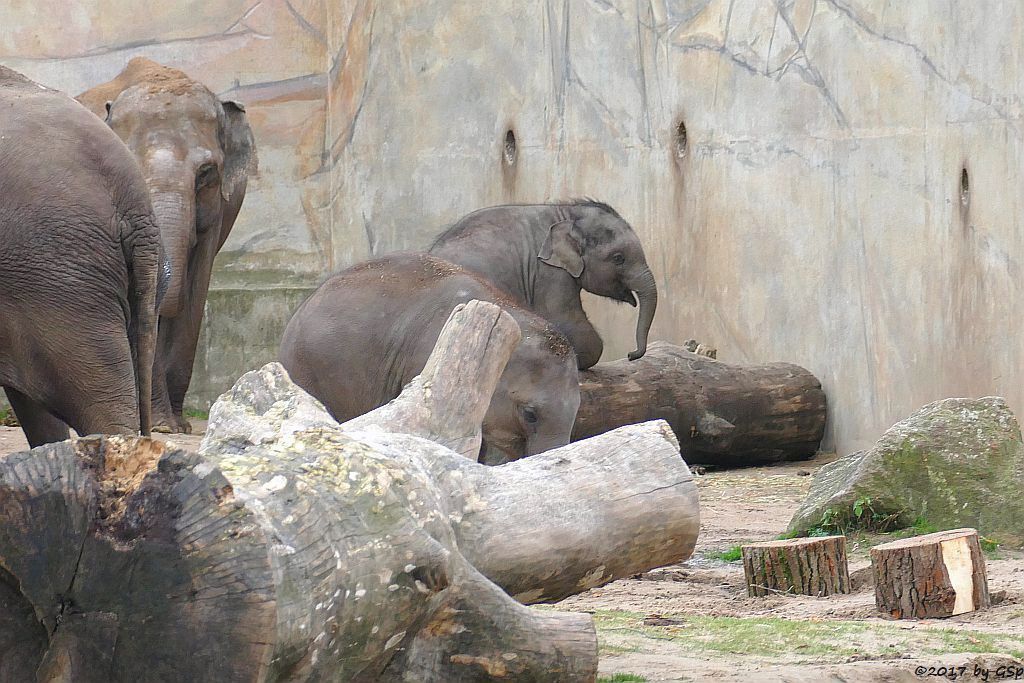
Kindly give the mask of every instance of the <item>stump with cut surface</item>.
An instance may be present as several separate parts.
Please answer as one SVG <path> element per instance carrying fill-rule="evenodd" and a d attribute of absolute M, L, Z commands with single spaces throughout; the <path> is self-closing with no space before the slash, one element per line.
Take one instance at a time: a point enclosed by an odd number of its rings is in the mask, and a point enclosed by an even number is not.
<path fill-rule="evenodd" d="M 987 608 L 990 604 L 985 563 L 977 531 L 973 529 L 957 529 L 904 539 L 876 546 L 870 550 L 875 586 L 876 605 L 880 612 L 893 618 L 941 618 Z"/>
<path fill-rule="evenodd" d="M 318 403 L 295 386 L 277 363 L 247 374 L 212 407 L 209 428 L 198 455 L 146 439 L 91 437 L 0 458 L 0 681 L 282 681 L 327 680 L 364 681 L 595 680 L 597 639 L 589 615 L 532 611 L 515 600 L 553 600 L 653 566 L 687 558 L 692 551 L 698 525 L 695 488 L 667 424 L 638 425 L 499 467 L 486 467 L 465 456 L 478 448 L 480 421 L 503 364 L 482 357 L 507 354 L 515 341 L 514 322 L 493 305 L 473 302 L 455 311 L 429 368 L 395 403 L 341 426 Z M 459 376 L 478 383 L 472 391 L 459 390 Z M 475 341 L 465 348 L 451 342 L 462 335 Z"/>
<path fill-rule="evenodd" d="M 745 575 L 749 597 L 762 596 L 775 593 L 784 593 L 820 596 L 849 593 L 850 589 L 845 536 L 792 539 L 745 545 L 741 547 Z"/>
<path fill-rule="evenodd" d="M 678 438 L 684 458 L 690 463 L 730 466 L 759 464 L 809 458 L 816 453 L 825 430 L 826 400 L 819 381 L 805 369 L 788 363 L 737 365 L 723 363 L 662 341 L 650 344 L 646 355 L 635 361 L 622 360 L 599 364 L 580 373 L 581 403 L 573 431 L 573 440 L 589 437 L 623 425 L 658 419 L 666 420 Z"/>

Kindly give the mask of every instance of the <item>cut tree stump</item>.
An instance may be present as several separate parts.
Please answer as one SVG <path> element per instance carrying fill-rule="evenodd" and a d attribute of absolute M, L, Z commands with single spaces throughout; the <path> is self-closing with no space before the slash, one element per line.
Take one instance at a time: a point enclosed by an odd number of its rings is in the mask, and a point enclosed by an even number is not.
<path fill-rule="evenodd" d="M 691 555 L 698 527 L 696 489 L 668 426 L 660 422 L 630 427 L 500 467 L 483 466 L 441 444 L 470 448 L 501 368 L 473 354 L 506 356 L 515 340 L 499 307 L 474 301 L 456 309 L 440 337 L 434 377 L 413 383 L 395 403 L 341 426 L 275 363 L 243 376 L 213 407 L 200 455 L 147 439 L 91 436 L 0 458 L 0 681 L 370 681 L 595 680 L 597 640 L 590 615 L 531 610 L 507 595 L 510 590 L 525 600 L 553 599 Z M 450 379 L 459 367 L 473 368 L 482 390 L 466 391 Z M 469 354 L 451 342 L 464 334 L 475 340 Z M 479 397 L 454 413 L 448 409 L 469 394 Z M 437 406 L 436 418 L 415 397 Z M 392 423 L 413 433 L 393 433 Z"/>
<path fill-rule="evenodd" d="M 988 608 L 990 604 L 985 563 L 977 531 L 973 529 L 957 529 L 904 539 L 875 546 L 870 551 L 874 576 L 876 605 L 880 612 L 893 618 L 942 618 Z"/>
<path fill-rule="evenodd" d="M 821 537 L 792 539 L 745 545 L 741 547 L 744 570 L 749 597 L 780 593 L 800 594 L 821 597 L 829 595 L 850 593 L 850 589 L 845 536 Z"/>
<path fill-rule="evenodd" d="M 687 463 L 726 466 L 761 464 L 810 458 L 816 453 L 825 430 L 826 400 L 819 381 L 804 368 L 786 363 L 736 365 L 720 362 L 665 342 L 653 342 L 643 358 L 602 363 L 580 373 L 581 403 L 573 431 L 573 440 L 586 438 L 623 425 L 658 419 L 668 421 L 679 441 Z"/>

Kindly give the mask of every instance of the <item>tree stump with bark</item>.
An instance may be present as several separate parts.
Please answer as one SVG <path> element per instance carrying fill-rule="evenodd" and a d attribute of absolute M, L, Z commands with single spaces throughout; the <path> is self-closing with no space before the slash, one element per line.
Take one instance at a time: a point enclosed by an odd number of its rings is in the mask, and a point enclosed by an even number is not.
<path fill-rule="evenodd" d="M 826 418 L 826 400 L 819 381 L 805 369 L 788 363 L 737 365 L 724 363 L 664 342 L 651 343 L 645 356 L 635 361 L 622 360 L 599 364 L 580 373 L 581 403 L 573 432 L 573 439 L 586 438 L 620 426 L 661 418 L 670 424 L 679 441 L 687 463 L 727 466 L 748 465 L 805 459 L 815 455 L 823 437 Z"/>
<path fill-rule="evenodd" d="M 691 555 L 699 526 L 696 489 L 670 430 L 663 422 L 638 425 L 499 467 L 482 466 L 446 446 L 474 455 L 485 408 L 516 336 L 512 319 L 492 305 L 472 302 L 455 310 L 427 370 L 393 404 L 340 426 L 275 363 L 243 376 L 211 409 L 209 428 L 198 455 L 144 438 L 86 437 L 0 458 L 0 681 L 288 681 L 321 680 L 369 681 L 595 680 L 597 660 L 596 635 L 589 615 L 534 611 L 517 602 L 552 600 Z M 463 349 L 452 341 L 460 338 L 475 340 Z M 471 391 L 453 376 L 475 382 Z"/>
<path fill-rule="evenodd" d="M 918 619 L 947 617 L 987 608 L 990 604 L 985 562 L 977 531 L 973 529 L 957 529 L 904 539 L 876 546 L 870 550 L 875 586 L 876 605 L 880 612 L 893 618 L 911 618 Z"/>
<path fill-rule="evenodd" d="M 792 539 L 745 545 L 741 547 L 744 570 L 749 596 L 754 597 L 777 593 L 801 594 L 820 597 L 850 592 L 850 587 L 845 536 L 821 537 Z"/>

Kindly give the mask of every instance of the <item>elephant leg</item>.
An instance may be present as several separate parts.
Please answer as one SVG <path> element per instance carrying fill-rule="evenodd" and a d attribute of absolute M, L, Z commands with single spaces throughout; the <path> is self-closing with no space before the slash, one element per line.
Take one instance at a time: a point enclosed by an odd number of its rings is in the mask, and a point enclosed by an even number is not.
<path fill-rule="evenodd" d="M 29 443 L 32 448 L 48 443 L 60 442 L 68 439 L 70 435 L 68 425 L 52 414 L 46 407 L 17 390 L 11 387 L 5 387 L 5 392 Z"/>
<path fill-rule="evenodd" d="M 172 334 L 173 318 L 161 317 L 159 322 L 158 341 L 152 378 L 152 431 L 159 433 L 190 433 L 190 425 L 182 419 L 180 409 L 176 415 L 172 405 L 168 383 L 167 359 L 169 354 L 173 352 L 174 339 Z"/>
<path fill-rule="evenodd" d="M 578 369 L 586 370 L 599 362 L 603 351 L 603 340 L 589 321 L 585 316 L 557 326 L 566 336 L 576 352 Z"/>
<path fill-rule="evenodd" d="M 183 416 L 184 401 L 190 384 L 208 291 L 214 253 L 212 241 L 199 246 L 192 262 L 194 267 L 190 268 L 191 283 L 188 292 L 188 298 L 180 315 L 167 319 L 165 343 L 161 345 L 162 360 L 171 410 L 182 432 L 191 433 L 191 425 Z M 161 318 L 161 332 L 164 328 L 164 320 Z"/>
<path fill-rule="evenodd" d="M 104 311 L 98 306 L 95 315 L 106 318 L 103 324 L 78 330 L 75 357 L 69 359 L 59 346 L 51 346 L 40 361 L 40 367 L 54 369 L 44 383 L 46 394 L 40 401 L 51 407 L 53 414 L 58 415 L 81 436 L 92 434 L 115 434 L 138 435 L 140 426 L 139 405 L 135 375 L 135 365 L 124 319 L 116 319 L 123 313 L 120 309 Z"/>

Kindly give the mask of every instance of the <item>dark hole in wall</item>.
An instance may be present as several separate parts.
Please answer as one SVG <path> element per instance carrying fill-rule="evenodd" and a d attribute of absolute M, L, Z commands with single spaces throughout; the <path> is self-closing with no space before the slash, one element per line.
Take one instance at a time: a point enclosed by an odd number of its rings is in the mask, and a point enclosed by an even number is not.
<path fill-rule="evenodd" d="M 970 198 L 970 184 L 968 170 L 964 167 L 961 171 L 960 178 L 960 197 L 961 207 L 965 209 L 968 207 Z"/>
<path fill-rule="evenodd" d="M 505 135 L 503 147 L 503 157 L 506 164 L 513 165 L 516 163 L 517 155 L 517 144 L 515 134 L 510 128 Z"/>
<path fill-rule="evenodd" d="M 676 127 L 675 134 L 675 150 L 677 158 L 682 158 L 686 155 L 688 142 L 686 127 L 684 121 L 679 121 Z"/>

